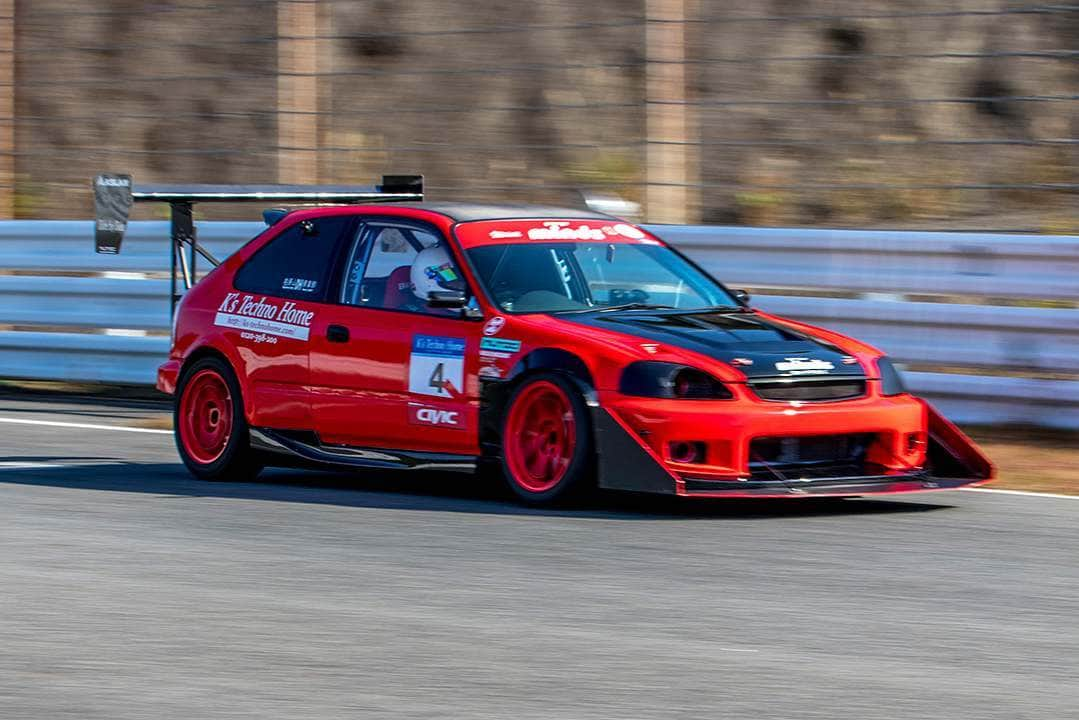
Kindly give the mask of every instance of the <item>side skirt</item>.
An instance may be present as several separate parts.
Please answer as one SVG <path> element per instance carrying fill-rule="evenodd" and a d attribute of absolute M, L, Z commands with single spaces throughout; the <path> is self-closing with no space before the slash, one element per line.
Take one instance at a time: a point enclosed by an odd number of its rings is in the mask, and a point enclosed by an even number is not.
<path fill-rule="evenodd" d="M 275 430 L 266 428 L 250 428 L 252 448 L 268 454 L 282 456 L 283 460 L 299 460 L 309 465 L 377 469 L 428 470 L 469 473 L 476 472 L 477 458 L 471 455 L 366 448 L 322 444 L 316 434 L 312 432 Z"/>

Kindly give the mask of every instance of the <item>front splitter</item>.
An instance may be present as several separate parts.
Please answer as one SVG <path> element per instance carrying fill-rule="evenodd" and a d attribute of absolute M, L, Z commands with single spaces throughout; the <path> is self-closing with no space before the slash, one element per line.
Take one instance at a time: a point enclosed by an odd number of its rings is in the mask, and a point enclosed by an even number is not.
<path fill-rule="evenodd" d="M 925 474 L 899 476 L 876 476 L 814 479 L 810 480 L 722 480 L 687 477 L 683 478 L 679 495 L 696 497 L 739 498 L 840 497 L 893 494 L 949 490 L 981 484 L 984 480 L 932 477 Z"/>

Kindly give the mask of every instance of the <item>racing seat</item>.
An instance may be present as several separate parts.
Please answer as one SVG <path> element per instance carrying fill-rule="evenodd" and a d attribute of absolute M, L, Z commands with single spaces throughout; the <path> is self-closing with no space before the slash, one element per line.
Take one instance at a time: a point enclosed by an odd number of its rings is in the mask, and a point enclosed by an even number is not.
<path fill-rule="evenodd" d="M 411 289 L 411 265 L 403 265 L 393 270 L 387 278 L 380 307 L 391 309 L 400 309 L 415 302 L 415 298 Z"/>

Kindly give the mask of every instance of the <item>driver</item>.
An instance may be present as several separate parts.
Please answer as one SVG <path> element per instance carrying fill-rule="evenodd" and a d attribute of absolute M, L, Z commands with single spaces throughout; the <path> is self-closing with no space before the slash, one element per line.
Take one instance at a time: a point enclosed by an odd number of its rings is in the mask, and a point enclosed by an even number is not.
<path fill-rule="evenodd" d="M 467 287 L 446 248 L 440 244 L 425 249 L 418 253 L 412 265 L 410 277 L 412 292 L 420 302 L 421 307 L 425 307 L 432 291 L 448 291 L 465 292 Z"/>

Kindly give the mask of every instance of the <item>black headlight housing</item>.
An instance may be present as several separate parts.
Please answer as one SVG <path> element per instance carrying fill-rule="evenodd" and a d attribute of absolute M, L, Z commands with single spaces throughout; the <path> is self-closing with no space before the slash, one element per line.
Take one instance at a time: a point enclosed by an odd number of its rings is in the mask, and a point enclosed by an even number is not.
<path fill-rule="evenodd" d="M 881 394 L 885 396 L 894 396 L 909 393 L 904 383 L 898 370 L 890 359 L 882 356 L 876 362 L 878 371 L 880 376 L 881 390 Z"/>
<path fill-rule="evenodd" d="M 692 367 L 679 364 L 654 361 L 640 361 L 628 365 L 622 373 L 619 390 L 622 394 L 645 397 L 675 399 L 732 399 L 733 395 L 721 382 L 705 372 Z"/>

